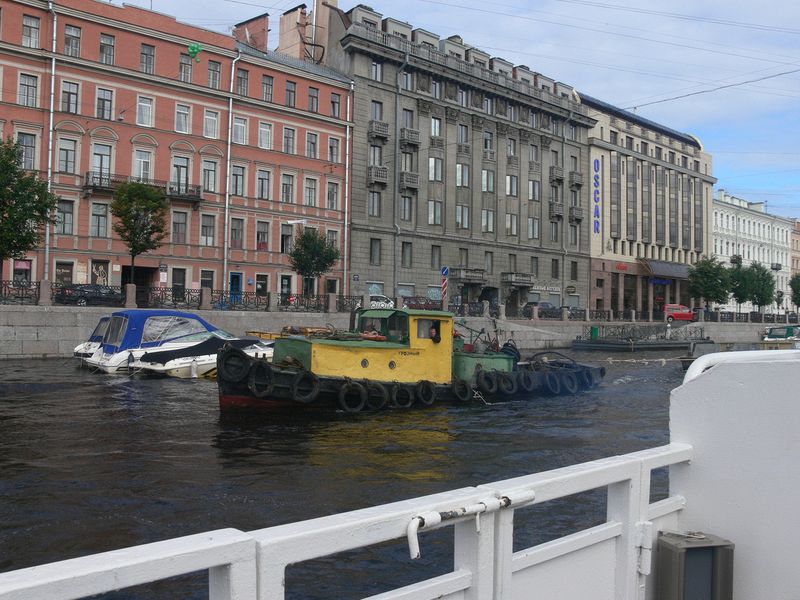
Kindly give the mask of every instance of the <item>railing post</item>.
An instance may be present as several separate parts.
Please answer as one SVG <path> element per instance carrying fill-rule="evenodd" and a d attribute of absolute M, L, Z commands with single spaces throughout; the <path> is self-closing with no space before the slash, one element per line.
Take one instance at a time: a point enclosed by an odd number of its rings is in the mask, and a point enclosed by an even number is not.
<path fill-rule="evenodd" d="M 371 308 L 371 306 L 370 295 L 366 294 L 367 295 L 362 295 L 360 305 L 362 309 L 367 309 Z"/>
<path fill-rule="evenodd" d="M 276 292 L 268 292 L 267 312 L 276 312 L 278 309 L 278 305 L 280 301 L 280 294 Z"/>
<path fill-rule="evenodd" d="M 531 315 L 531 319 L 534 321 L 538 321 L 539 319 L 539 307 L 537 306 L 533 306 L 532 309 Z"/>
<path fill-rule="evenodd" d="M 568 321 L 569 319 L 569 308 L 562 305 L 561 310 L 561 320 L 564 321 Z"/>
<path fill-rule="evenodd" d="M 136 291 L 137 287 L 134 283 L 129 283 L 125 285 L 125 308 L 137 308 L 136 295 Z"/>
<path fill-rule="evenodd" d="M 38 306 L 52 306 L 52 294 L 51 296 L 52 283 L 48 280 L 42 280 L 39 284 L 39 295 L 37 300 Z"/>
<path fill-rule="evenodd" d="M 616 312 L 612 309 L 609 309 L 608 314 L 608 318 L 609 322 L 615 321 L 614 320 L 615 315 L 614 312 Z"/>
<path fill-rule="evenodd" d="M 327 303 L 325 312 L 329 313 L 333 313 L 338 312 L 337 307 L 337 294 L 333 293 L 327 293 Z"/>
<path fill-rule="evenodd" d="M 632 323 L 635 323 L 636 321 L 636 312 L 635 310 L 631 310 L 631 315 L 630 319 Z"/>
<path fill-rule="evenodd" d="M 200 303 L 199 310 L 211 310 L 212 306 L 211 297 L 211 288 L 205 287 L 201 287 L 200 294 Z"/>
<path fill-rule="evenodd" d="M 506 307 L 505 303 L 500 303 L 498 306 L 498 319 L 506 319 Z"/>
<path fill-rule="evenodd" d="M 489 317 L 490 305 L 489 301 L 485 300 L 481 301 L 482 307 L 482 311 L 481 316 L 484 317 Z"/>
<path fill-rule="evenodd" d="M 591 312 L 589 308 L 588 307 L 585 309 L 584 316 L 584 322 L 590 322 L 591 320 Z"/>
<path fill-rule="evenodd" d="M 403 308 L 403 300 L 402 296 L 397 296 L 399 297 L 394 298 L 394 307 L 400 309 L 398 308 Z"/>

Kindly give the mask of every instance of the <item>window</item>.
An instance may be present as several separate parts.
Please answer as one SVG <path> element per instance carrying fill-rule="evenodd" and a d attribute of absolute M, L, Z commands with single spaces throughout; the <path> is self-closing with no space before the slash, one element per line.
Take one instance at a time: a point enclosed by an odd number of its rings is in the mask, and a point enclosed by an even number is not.
<path fill-rule="evenodd" d="M 271 172 L 260 168 L 257 172 L 257 199 L 270 200 L 271 198 Z"/>
<path fill-rule="evenodd" d="M 200 280 L 201 288 L 213 289 L 214 271 L 210 270 L 201 270 L 200 275 Z"/>
<path fill-rule="evenodd" d="M 530 271 L 532 276 L 537 277 L 538 277 L 539 267 L 539 261 L 538 257 L 533 256 L 535 257 L 531 257 L 530 264 Z"/>
<path fill-rule="evenodd" d="M 288 154 L 295 154 L 295 130 L 290 128 L 284 127 L 283 134 L 283 151 Z"/>
<path fill-rule="evenodd" d="M 537 180 L 528 180 L 528 200 L 533 201 L 540 201 L 541 187 L 541 182 Z"/>
<path fill-rule="evenodd" d="M 433 157 L 429 157 L 429 181 L 442 181 L 442 170 L 443 162 L 441 158 Z"/>
<path fill-rule="evenodd" d="M 437 79 L 432 79 L 431 86 L 431 93 L 432 97 L 437 99 L 441 99 L 443 95 L 443 85 L 441 81 Z"/>
<path fill-rule="evenodd" d="M 482 169 L 482 192 L 495 192 L 495 172 L 492 170 Z"/>
<path fill-rule="evenodd" d="M 494 232 L 494 211 L 489 209 L 482 209 L 481 214 L 481 232 Z"/>
<path fill-rule="evenodd" d="M 550 238 L 549 238 L 551 242 L 557 242 L 559 238 L 559 223 L 551 220 L 550 225 Z"/>
<path fill-rule="evenodd" d="M 539 239 L 540 235 L 540 222 L 538 217 L 528 217 L 528 239 Z"/>
<path fill-rule="evenodd" d="M 137 103 L 137 125 L 151 127 L 153 124 L 153 104 L 154 102 L 152 98 L 139 96 Z"/>
<path fill-rule="evenodd" d="M 371 265 L 381 265 L 381 240 L 377 238 L 371 238 L 370 241 L 369 257 L 369 261 Z"/>
<path fill-rule="evenodd" d="M 457 101 L 460 106 L 465 107 L 469 107 L 469 91 L 462 88 L 458 88 L 457 93 Z"/>
<path fill-rule="evenodd" d="M 506 195 L 509 196 L 514 197 L 518 196 L 518 177 L 515 175 L 506 175 Z"/>
<path fill-rule="evenodd" d="M 577 206 L 579 205 L 579 201 L 578 190 L 574 189 L 571 189 L 570 192 L 571 205 L 573 206 Z"/>
<path fill-rule="evenodd" d="M 95 143 L 93 149 L 92 167 L 95 178 L 99 178 L 102 186 L 110 186 L 111 159 L 112 149 L 110 145 Z"/>
<path fill-rule="evenodd" d="M 187 213 L 175 211 L 172 216 L 172 229 L 171 242 L 174 244 L 186 244 L 187 220 Z"/>
<path fill-rule="evenodd" d="M 559 203 L 560 201 L 559 187 L 554 185 L 551 188 L 550 201 L 555 203 Z"/>
<path fill-rule="evenodd" d="M 215 161 L 203 160 L 202 166 L 203 186 L 204 191 L 213 192 L 217 192 L 217 164 Z"/>
<path fill-rule="evenodd" d="M 370 109 L 371 120 L 382 121 L 383 117 L 383 103 L 378 101 L 371 101 Z"/>
<path fill-rule="evenodd" d="M 272 127 L 271 123 L 259 122 L 258 146 L 263 149 L 271 149 L 272 145 Z"/>
<path fill-rule="evenodd" d="M 370 145 L 369 149 L 368 164 L 371 166 L 382 166 L 382 146 L 376 145 Z"/>
<path fill-rule="evenodd" d="M 431 269 L 437 271 L 441 270 L 441 246 L 437 245 L 431 245 Z"/>
<path fill-rule="evenodd" d="M 233 121 L 232 142 L 238 144 L 247 144 L 247 122 L 246 118 L 240 117 L 234 117 Z"/>
<path fill-rule="evenodd" d="M 144 73 L 151 74 L 154 72 L 155 56 L 155 47 L 147 44 L 141 44 L 140 57 L 140 71 Z"/>
<path fill-rule="evenodd" d="M 341 100 L 341 96 L 335 93 L 331 93 L 331 116 L 335 118 L 340 118 Z"/>
<path fill-rule="evenodd" d="M 108 237 L 108 205 L 100 203 L 92 203 L 90 227 L 90 236 L 95 237 Z"/>
<path fill-rule="evenodd" d="M 61 111 L 66 113 L 77 114 L 78 112 L 78 104 L 79 84 L 65 81 L 62 84 Z"/>
<path fill-rule="evenodd" d="M 413 198 L 410 196 L 401 196 L 401 220 L 407 221 L 411 221 L 413 213 Z"/>
<path fill-rule="evenodd" d="M 215 230 L 215 219 L 213 215 L 202 215 L 201 224 L 201 228 L 200 245 L 205 246 L 214 246 Z"/>
<path fill-rule="evenodd" d="M 175 131 L 181 133 L 190 133 L 190 105 L 176 104 Z"/>
<path fill-rule="evenodd" d="M 23 106 L 32 107 L 37 107 L 38 103 L 38 77 L 36 76 L 24 74 L 20 74 L 19 81 L 19 86 L 18 103 Z"/>
<path fill-rule="evenodd" d="M 483 145 L 484 150 L 494 150 L 494 136 L 493 132 L 485 131 L 484 130 Z"/>
<path fill-rule="evenodd" d="M 339 184 L 335 182 L 327 182 L 327 209 L 334 210 L 338 210 L 339 198 Z"/>
<path fill-rule="evenodd" d="M 402 109 L 402 120 L 401 122 L 403 127 L 410 128 L 414 128 L 414 111 L 409 109 Z"/>
<path fill-rule="evenodd" d="M 231 248 L 238 249 L 243 249 L 244 225 L 244 220 L 240 218 L 231 218 L 230 244 Z"/>
<path fill-rule="evenodd" d="M 413 163 L 414 153 L 410 152 L 401 152 L 401 172 L 414 172 Z"/>
<path fill-rule="evenodd" d="M 152 170 L 152 153 L 145 150 L 137 150 L 134 151 L 134 176 L 137 180 L 145 182 L 150 181 Z"/>
<path fill-rule="evenodd" d="M 559 260 L 557 259 L 551 259 L 551 278 L 555 279 L 559 279 L 560 275 Z"/>
<path fill-rule="evenodd" d="M 319 88 L 309 87 L 308 104 L 308 110 L 315 113 L 319 111 Z"/>
<path fill-rule="evenodd" d="M 539 160 L 539 149 L 537 145 L 531 144 L 529 146 L 529 160 L 534 162 L 538 162 Z"/>
<path fill-rule="evenodd" d="M 296 104 L 296 83 L 291 81 L 287 81 L 286 86 L 285 105 L 288 107 L 294 107 Z"/>
<path fill-rule="evenodd" d="M 40 22 L 39 18 L 27 15 L 23 15 L 22 43 L 23 47 L 34 48 L 39 48 L 39 42 Z"/>
<path fill-rule="evenodd" d="M 413 90 L 413 74 L 404 70 L 401 74 L 401 88 L 405 90 Z"/>
<path fill-rule="evenodd" d="M 459 124 L 457 127 L 457 143 L 467 144 L 470 142 L 469 133 L 469 128 L 467 125 Z"/>
<path fill-rule="evenodd" d="M 269 242 L 269 222 L 259 221 L 256 227 L 256 249 L 260 251 L 267 251 Z"/>
<path fill-rule="evenodd" d="M 283 174 L 281 178 L 281 201 L 285 203 L 294 203 L 294 176 L 289 174 Z"/>
<path fill-rule="evenodd" d="M 193 59 L 187 54 L 181 54 L 179 60 L 179 81 L 186 83 L 192 83 Z"/>
<path fill-rule="evenodd" d="M 318 134 L 314 133 L 307 133 L 306 140 L 306 156 L 309 158 L 318 158 Z"/>
<path fill-rule="evenodd" d="M 442 221 L 442 201 L 428 200 L 428 225 L 441 225 Z"/>
<path fill-rule="evenodd" d="M 381 193 L 376 191 L 370 191 L 368 194 L 368 215 L 372 217 L 380 217 L 382 210 Z"/>
<path fill-rule="evenodd" d="M 517 156 L 517 143 L 516 139 L 512 138 L 507 138 L 507 156 L 512 157 Z"/>
<path fill-rule="evenodd" d="M 247 96 L 249 91 L 249 73 L 247 69 L 238 68 L 236 72 L 236 93 L 242 96 Z"/>
<path fill-rule="evenodd" d="M 76 57 L 80 57 L 81 35 L 81 28 L 71 25 L 65 25 L 64 54 L 68 56 Z"/>
<path fill-rule="evenodd" d="M 318 181 L 315 179 L 308 178 L 305 180 L 304 197 L 304 204 L 307 206 L 316 207 L 318 203 Z"/>
<path fill-rule="evenodd" d="M 113 65 L 115 61 L 115 37 L 107 34 L 101 34 L 100 36 L 99 59 L 102 64 Z"/>
<path fill-rule="evenodd" d="M 329 138 L 328 151 L 328 161 L 336 163 L 340 162 L 340 140 L 336 138 Z"/>
<path fill-rule="evenodd" d="M 470 207 L 466 205 L 456 205 L 456 227 L 462 229 L 469 229 L 470 225 Z"/>
<path fill-rule="evenodd" d="M 470 169 L 469 164 L 456 163 L 456 187 L 470 187 Z"/>
<path fill-rule="evenodd" d="M 71 235 L 73 234 L 74 215 L 74 202 L 66 200 L 59 200 L 57 205 L 56 226 L 56 234 Z"/>
<path fill-rule="evenodd" d="M 64 173 L 75 173 L 76 162 L 76 155 L 77 141 L 72 139 L 59 139 L 59 154 L 58 171 Z"/>
<path fill-rule="evenodd" d="M 240 165 L 233 165 L 231 168 L 231 176 L 230 193 L 239 196 L 244 196 L 245 192 L 244 188 L 245 182 L 245 167 Z"/>
<path fill-rule="evenodd" d="M 483 98 L 483 108 L 484 112 L 491 115 L 494 111 L 494 99 L 488 96 Z"/>
<path fill-rule="evenodd" d="M 286 254 L 291 252 L 292 246 L 293 231 L 292 227 L 294 226 L 287 224 L 282 224 L 281 227 L 280 252 Z"/>
<path fill-rule="evenodd" d="M 190 176 L 190 161 L 189 157 L 183 156 L 174 156 L 172 159 L 172 176 L 170 184 L 170 188 L 180 194 L 186 194 L 188 191 Z"/>
<path fill-rule="evenodd" d="M 401 266 L 404 268 L 412 268 L 412 242 L 402 242 L 401 251 Z"/>
<path fill-rule="evenodd" d="M 274 77 L 267 75 L 262 75 L 262 99 L 267 102 L 273 102 L 274 86 Z"/>
<path fill-rule="evenodd" d="M 578 226 L 573 224 L 569 226 L 569 233 L 570 243 L 573 247 L 578 245 Z"/>
<path fill-rule="evenodd" d="M 437 137 L 441 135 L 441 119 L 437 117 L 431 117 L 431 136 Z"/>
<path fill-rule="evenodd" d="M 382 81 L 383 71 L 381 62 L 373 60 L 371 64 L 370 71 L 370 78 L 375 81 Z"/>
<path fill-rule="evenodd" d="M 113 91 L 108 89 L 97 88 L 96 92 L 97 96 L 96 101 L 96 115 L 98 119 L 112 120 L 113 101 Z"/>
<path fill-rule="evenodd" d="M 211 59 L 208 63 L 208 87 L 215 89 L 220 89 L 221 73 L 221 63 L 216 61 L 211 61 Z"/>
<path fill-rule="evenodd" d="M 506 236 L 516 236 L 518 232 L 517 214 L 506 213 Z"/>
<path fill-rule="evenodd" d="M 206 109 L 204 117 L 204 137 L 215 139 L 218 138 L 219 130 L 219 113 L 215 111 L 207 110 Z"/>
<path fill-rule="evenodd" d="M 578 279 L 578 262 L 576 261 L 571 261 L 570 264 L 570 279 L 574 281 Z"/>
<path fill-rule="evenodd" d="M 493 252 L 486 251 L 484 258 L 484 267 L 487 274 L 493 274 Z"/>

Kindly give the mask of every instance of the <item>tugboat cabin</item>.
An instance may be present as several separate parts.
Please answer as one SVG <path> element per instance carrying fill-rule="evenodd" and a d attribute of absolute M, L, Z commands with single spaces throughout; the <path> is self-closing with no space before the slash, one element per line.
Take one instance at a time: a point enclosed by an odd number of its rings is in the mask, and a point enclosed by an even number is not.
<path fill-rule="evenodd" d="M 453 315 L 449 312 L 406 309 L 362 309 L 357 311 L 355 331 L 340 336 L 320 337 L 292 336 L 276 340 L 273 360 L 276 364 L 284 361 L 300 363 L 307 370 L 321 377 L 364 379 L 376 381 L 413 383 L 424 380 L 439 384 L 449 384 L 452 378 L 453 334 Z"/>

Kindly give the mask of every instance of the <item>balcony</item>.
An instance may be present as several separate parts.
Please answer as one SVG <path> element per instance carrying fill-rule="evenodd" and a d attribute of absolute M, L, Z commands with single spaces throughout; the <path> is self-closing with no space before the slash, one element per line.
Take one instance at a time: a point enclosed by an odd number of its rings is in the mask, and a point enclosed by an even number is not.
<path fill-rule="evenodd" d="M 569 206 L 569 220 L 574 223 L 576 222 L 580 222 L 583 220 L 584 214 L 583 208 L 578 206 Z"/>
<path fill-rule="evenodd" d="M 512 272 L 501 272 L 501 282 L 506 285 L 522 287 L 529 287 L 532 283 L 532 277 L 530 273 Z"/>
<path fill-rule="evenodd" d="M 185 182 L 176 182 L 168 182 L 166 188 L 166 195 L 168 198 L 175 199 L 199 202 L 202 198 L 200 185 L 192 185 Z"/>
<path fill-rule="evenodd" d="M 98 172 L 94 171 L 86 172 L 83 186 L 84 190 L 93 192 L 102 191 L 110 192 L 117 188 L 120 184 L 135 181 L 160 187 L 151 180 L 144 180 L 122 175 L 114 174 L 102 171 Z"/>
<path fill-rule="evenodd" d="M 495 150 L 491 149 L 484 149 L 482 154 L 483 160 L 494 161 L 495 161 Z"/>
<path fill-rule="evenodd" d="M 470 144 L 462 143 L 458 143 L 457 146 L 457 153 L 460 154 L 471 155 L 471 146 Z"/>
<path fill-rule="evenodd" d="M 583 185 L 584 181 L 583 175 L 581 172 L 573 171 L 569 171 L 569 186 L 573 188 L 580 187 Z"/>
<path fill-rule="evenodd" d="M 477 283 L 484 284 L 487 280 L 486 273 L 484 269 L 467 268 L 459 267 L 450 269 L 450 279 L 457 280 L 463 283 Z"/>
<path fill-rule="evenodd" d="M 551 184 L 554 183 L 558 183 L 563 182 L 564 176 L 563 168 L 555 166 L 550 166 L 550 180 Z"/>
<path fill-rule="evenodd" d="M 420 134 L 419 130 L 407 128 L 403 127 L 400 131 L 400 140 L 401 144 L 415 145 L 419 145 L 420 141 Z"/>
<path fill-rule="evenodd" d="M 551 220 L 563 218 L 564 214 L 564 207 L 563 203 L 557 202 L 549 202 L 549 215 Z"/>
<path fill-rule="evenodd" d="M 419 174 L 415 173 L 407 172 L 402 172 L 400 178 L 400 185 L 401 189 L 419 189 Z"/>
<path fill-rule="evenodd" d="M 438 136 L 431 136 L 430 141 L 430 148 L 435 149 L 444 149 L 445 144 L 443 138 Z"/>
<path fill-rule="evenodd" d="M 775 271 L 779 271 L 783 268 L 782 267 L 781 263 L 772 263 L 771 266 L 771 270 Z"/>
<path fill-rule="evenodd" d="M 519 157 L 517 156 L 508 156 L 507 159 L 507 167 L 509 168 L 518 169 L 519 167 Z"/>
<path fill-rule="evenodd" d="M 83 187 L 85 192 L 92 193 L 100 192 L 111 193 L 120 185 L 124 183 L 140 183 L 161 190 L 167 198 L 195 202 L 200 202 L 202 198 L 202 189 L 200 185 L 193 185 L 186 182 L 171 182 L 102 172 L 90 171 L 85 174 Z"/>
<path fill-rule="evenodd" d="M 389 124 L 385 122 L 374 120 L 370 120 L 368 126 L 368 136 L 375 138 L 381 138 L 388 139 L 389 135 Z"/>
<path fill-rule="evenodd" d="M 369 166 L 367 173 L 367 180 L 368 184 L 381 184 L 386 185 L 388 182 L 388 168 L 380 166 Z"/>
<path fill-rule="evenodd" d="M 541 176 L 542 171 L 542 167 L 540 162 L 536 161 L 529 161 L 529 174 L 537 177 Z"/>

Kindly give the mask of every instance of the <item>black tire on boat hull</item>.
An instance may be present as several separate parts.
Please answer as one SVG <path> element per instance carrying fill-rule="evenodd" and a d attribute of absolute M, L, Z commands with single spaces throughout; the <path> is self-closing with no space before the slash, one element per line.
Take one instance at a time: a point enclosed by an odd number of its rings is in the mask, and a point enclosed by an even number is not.
<path fill-rule="evenodd" d="M 368 393 L 366 402 L 368 410 L 377 411 L 384 409 L 387 405 L 389 401 L 389 392 L 385 386 L 379 382 L 365 380 L 363 383 Z"/>
<path fill-rule="evenodd" d="M 413 387 L 397 383 L 393 385 L 390 392 L 390 405 L 395 408 L 410 408 L 413 404 L 415 397 Z"/>
<path fill-rule="evenodd" d="M 239 349 L 228 346 L 222 350 L 217 362 L 218 375 L 225 380 L 234 383 L 238 383 L 244 381 L 248 376 L 250 369 L 251 358 L 246 353 Z"/>
<path fill-rule="evenodd" d="M 525 393 L 529 393 L 533 392 L 536 386 L 536 379 L 534 373 L 526 368 L 517 372 L 517 380 L 519 389 Z"/>
<path fill-rule="evenodd" d="M 581 388 L 586 389 L 592 388 L 594 384 L 592 376 L 590 369 L 586 367 L 582 367 L 578 372 L 578 381 Z"/>
<path fill-rule="evenodd" d="M 518 390 L 518 385 L 515 373 L 502 372 L 498 372 L 497 376 L 498 388 L 498 392 L 507 396 L 513 396 Z"/>
<path fill-rule="evenodd" d="M 318 395 L 320 390 L 320 382 L 317 375 L 305 369 L 300 369 L 295 375 L 292 381 L 290 390 L 292 401 L 306 404 L 314 401 Z"/>
<path fill-rule="evenodd" d="M 480 369 L 477 374 L 476 379 L 477 386 L 482 393 L 489 395 L 496 393 L 498 388 L 497 375 L 496 371 L 488 371 L 484 369 Z"/>
<path fill-rule="evenodd" d="M 275 377 L 271 367 L 266 361 L 261 360 L 254 361 L 249 369 L 248 382 L 248 388 L 253 395 L 257 398 L 264 398 L 270 396 L 274 388 Z"/>
<path fill-rule="evenodd" d="M 415 387 L 415 394 L 420 403 L 427 406 L 432 405 L 436 399 L 436 393 L 437 391 L 435 386 L 431 381 L 423 380 L 417 383 Z"/>
<path fill-rule="evenodd" d="M 451 390 L 456 399 L 461 402 L 468 402 L 472 397 L 472 390 L 469 384 L 464 380 L 455 378 L 451 384 Z"/>
<path fill-rule="evenodd" d="M 340 406 L 345 412 L 354 413 L 358 413 L 363 409 L 367 402 L 368 394 L 367 389 L 363 385 L 356 381 L 346 381 L 340 388 L 338 392 L 338 401 Z"/>
<path fill-rule="evenodd" d="M 568 395 L 573 395 L 577 393 L 579 389 L 579 383 L 575 371 L 570 370 L 566 370 L 561 373 L 561 383 L 562 393 Z"/>
<path fill-rule="evenodd" d="M 542 380 L 544 388 L 548 394 L 553 395 L 558 395 L 561 390 L 561 381 L 557 373 L 553 371 L 547 371 L 543 373 L 543 378 Z"/>

